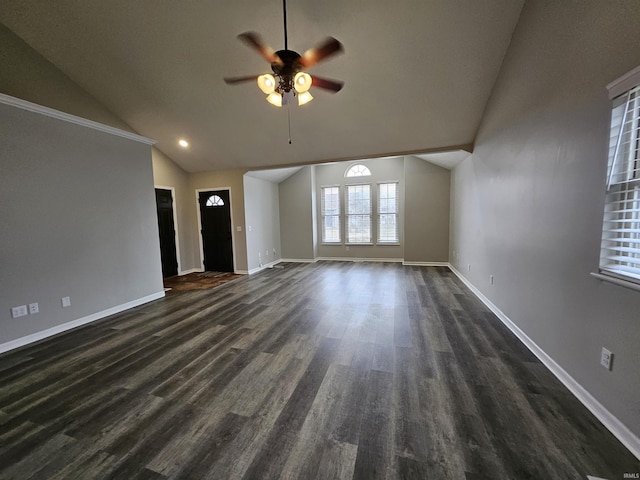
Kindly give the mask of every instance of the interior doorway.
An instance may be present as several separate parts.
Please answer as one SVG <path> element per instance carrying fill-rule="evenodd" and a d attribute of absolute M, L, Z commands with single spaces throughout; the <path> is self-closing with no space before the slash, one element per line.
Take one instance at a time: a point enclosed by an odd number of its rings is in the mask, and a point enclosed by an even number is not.
<path fill-rule="evenodd" d="M 163 278 L 175 276 L 178 274 L 178 268 L 175 223 L 172 191 L 168 189 L 156 188 L 155 190 L 160 243 L 160 247 Z"/>
<path fill-rule="evenodd" d="M 234 272 L 233 255 L 233 245 L 230 198 L 229 190 L 212 190 L 198 192 L 198 198 L 201 226 L 201 235 L 203 251 L 203 266 L 205 271 Z"/>

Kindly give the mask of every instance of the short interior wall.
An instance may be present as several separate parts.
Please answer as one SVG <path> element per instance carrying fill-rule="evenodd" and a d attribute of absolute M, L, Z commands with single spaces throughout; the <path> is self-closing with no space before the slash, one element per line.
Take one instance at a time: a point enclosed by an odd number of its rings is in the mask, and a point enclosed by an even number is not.
<path fill-rule="evenodd" d="M 150 145 L 5 104 L 0 103 L 0 121 L 3 139 L 0 143 L 0 205 L 0 222 L 3 232 L 0 236 L 0 282 L 2 289 L 0 300 L 0 351 L 15 347 L 23 339 L 119 307 L 164 295 L 163 289 L 151 162 Z M 38 302 L 39 313 L 11 319 L 11 308 Z M 64 309 L 60 300 L 69 296 L 72 304 Z"/>

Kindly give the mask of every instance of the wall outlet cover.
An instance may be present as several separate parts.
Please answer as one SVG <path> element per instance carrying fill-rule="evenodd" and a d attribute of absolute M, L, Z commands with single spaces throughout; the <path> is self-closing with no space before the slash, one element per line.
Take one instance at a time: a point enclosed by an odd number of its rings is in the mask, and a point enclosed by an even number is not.
<path fill-rule="evenodd" d="M 22 306 L 12 307 L 11 309 L 11 313 L 13 319 L 28 315 L 27 305 L 20 305 Z"/>
<path fill-rule="evenodd" d="M 600 360 L 601 365 L 609 370 L 611 370 L 612 367 L 613 353 L 607 349 L 603 347 L 602 349 L 601 356 L 601 362 Z"/>

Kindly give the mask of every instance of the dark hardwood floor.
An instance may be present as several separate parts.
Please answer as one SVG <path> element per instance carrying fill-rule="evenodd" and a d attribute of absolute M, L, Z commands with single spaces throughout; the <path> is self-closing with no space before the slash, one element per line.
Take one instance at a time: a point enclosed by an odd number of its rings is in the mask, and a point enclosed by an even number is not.
<path fill-rule="evenodd" d="M 612 480 L 640 471 L 640 464 L 554 377 L 447 268 L 403 266 L 399 264 L 321 262 L 317 264 L 285 264 L 210 290 L 178 293 L 0 357 L 0 478 L 5 479 L 337 479 L 576 480 L 591 475 Z"/>

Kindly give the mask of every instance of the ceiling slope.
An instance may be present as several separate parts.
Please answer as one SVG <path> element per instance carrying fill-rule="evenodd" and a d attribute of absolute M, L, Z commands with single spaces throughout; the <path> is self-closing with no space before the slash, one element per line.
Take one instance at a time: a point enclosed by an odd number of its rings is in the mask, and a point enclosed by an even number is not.
<path fill-rule="evenodd" d="M 311 69 L 310 73 L 345 81 L 345 88 L 335 95 L 311 87 L 315 100 L 305 106 L 290 108 L 292 144 L 288 143 L 287 109 L 270 106 L 255 84 L 225 85 L 222 77 L 269 72 L 267 62 L 236 39 L 237 34 L 250 30 L 258 31 L 276 51 L 284 46 L 281 2 L 274 0 L 203 1 L 131 0 L 5 0 L 0 3 L 0 21 L 139 133 L 156 140 L 158 148 L 189 172 L 245 167 L 259 168 L 388 155 L 407 152 L 430 152 L 472 143 L 524 1 L 504 0 L 409 0 L 387 1 L 289 0 L 288 5 L 288 47 L 301 53 L 329 35 L 343 42 L 345 53 Z M 176 141 L 184 136 L 191 144 L 188 150 L 181 149 Z"/>

